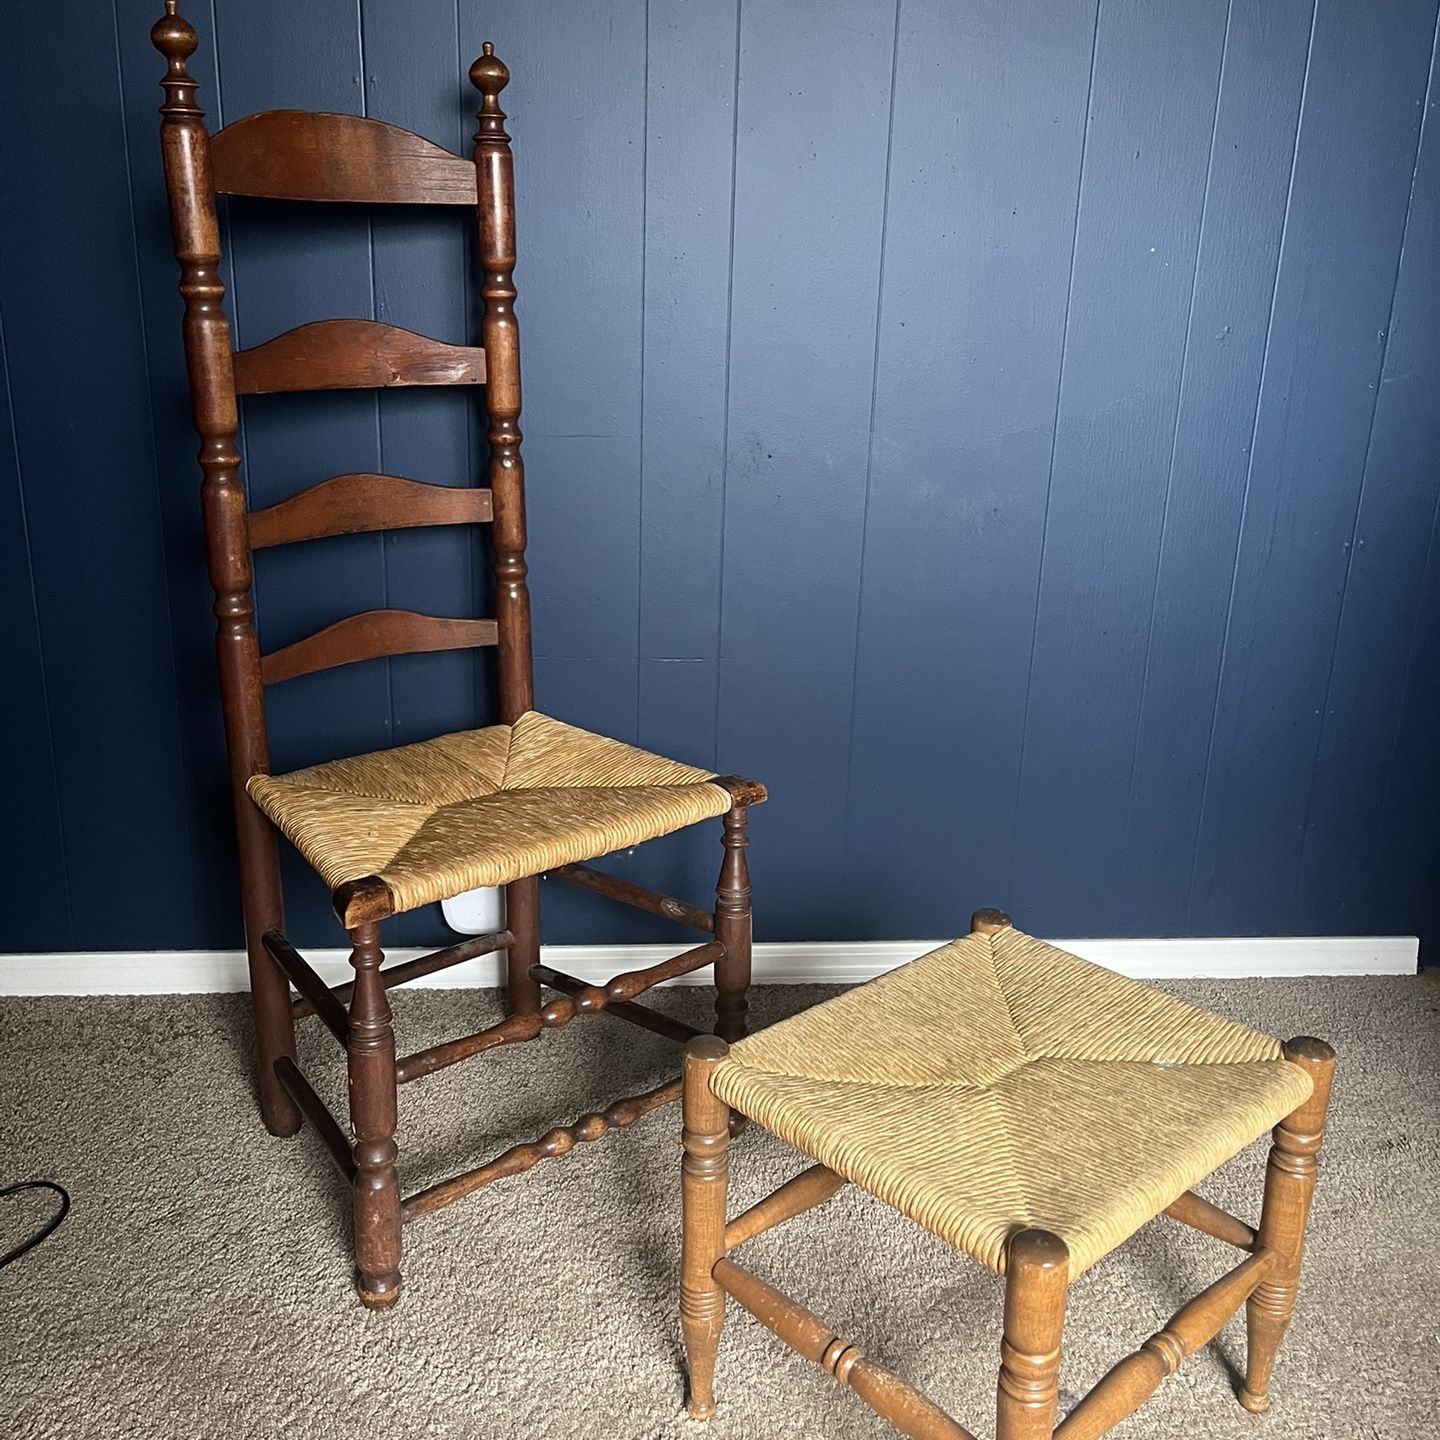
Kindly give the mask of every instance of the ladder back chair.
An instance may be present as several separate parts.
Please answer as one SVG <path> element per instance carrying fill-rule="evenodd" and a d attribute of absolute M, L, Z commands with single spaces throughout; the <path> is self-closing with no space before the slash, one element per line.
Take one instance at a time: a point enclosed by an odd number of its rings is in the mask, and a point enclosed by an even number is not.
<path fill-rule="evenodd" d="M 284 110 L 250 115 L 210 135 L 187 64 L 199 40 L 172 0 L 150 36 L 166 62 L 161 135 L 174 247 L 180 267 L 184 343 L 202 476 L 202 496 L 257 1043 L 259 1106 L 269 1131 L 289 1137 L 308 1119 L 352 1187 L 357 1288 L 366 1306 L 383 1309 L 400 1297 L 401 1225 L 679 1098 L 680 1080 L 619 1102 L 402 1200 L 397 1173 L 397 1087 L 481 1053 L 603 1011 L 682 1043 L 698 1032 L 636 1001 L 655 984 L 713 965 L 719 1033 L 736 1040 L 745 1033 L 751 938 L 750 886 L 746 859 L 748 807 L 766 799 L 762 785 L 684 765 L 560 723 L 534 711 L 521 434 L 512 158 L 499 97 L 510 76 L 488 42 L 469 74 L 481 97 L 473 161 L 378 119 Z M 476 207 L 483 308 L 481 346 L 448 345 L 372 319 L 313 320 L 250 349 L 234 350 L 223 302 L 217 195 L 323 202 Z M 237 397 L 264 393 L 416 385 L 482 386 L 488 421 L 488 485 L 462 489 L 383 474 L 338 474 L 268 508 L 250 511 L 240 473 Z M 451 524 L 493 526 L 494 618 L 457 620 L 388 609 L 354 615 L 293 644 L 262 654 L 254 616 L 251 551 L 336 535 Z M 479 646 L 497 649 L 501 724 L 274 776 L 269 772 L 265 688 L 320 669 L 389 656 Z M 540 964 L 538 878 L 543 872 L 702 932 L 705 942 L 669 960 L 593 985 Z M 502 949 L 507 953 L 507 1019 L 486 1029 L 397 1059 L 387 988 Z M 723 860 L 713 913 L 588 867 L 584 862 L 711 818 L 723 818 Z M 326 880 L 352 948 L 353 981 L 331 988 L 284 936 L 277 829 Z M 390 916 L 485 885 L 506 888 L 506 928 L 383 970 L 379 926 Z M 295 1019 L 316 1014 L 346 1051 L 351 1134 L 334 1118 L 296 1064 Z"/>

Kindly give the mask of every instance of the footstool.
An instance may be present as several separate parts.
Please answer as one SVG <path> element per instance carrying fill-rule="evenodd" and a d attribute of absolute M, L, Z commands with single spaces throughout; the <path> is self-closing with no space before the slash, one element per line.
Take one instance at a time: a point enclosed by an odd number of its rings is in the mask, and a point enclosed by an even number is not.
<path fill-rule="evenodd" d="M 714 1414 L 713 1378 L 727 1295 L 914 1440 L 974 1440 L 973 1433 L 731 1257 L 736 1247 L 854 1183 L 1006 1278 L 997 1406 L 998 1440 L 1094 1440 L 1129 1415 L 1241 1306 L 1247 1306 L 1248 1362 L 1240 1402 L 1253 1412 L 1266 1409 L 1272 1365 L 1296 1301 L 1303 1243 L 1335 1058 L 1323 1041 L 1300 1037 L 1285 1044 L 1112 973 L 1015 929 L 1002 911 L 981 910 L 967 937 L 729 1047 L 713 1035 L 692 1039 L 685 1054 L 681 1313 L 694 1419 Z M 1055 1426 L 1067 1286 L 1161 1212 L 1237 1247 L 1248 1257 L 1180 1310 L 1136 1352 L 1122 1360 Z M 764 1200 L 726 1223 L 731 1111 L 749 1117 L 817 1162 Z M 1190 1187 L 1274 1126 L 1258 1230 L 1197 1196 Z"/>

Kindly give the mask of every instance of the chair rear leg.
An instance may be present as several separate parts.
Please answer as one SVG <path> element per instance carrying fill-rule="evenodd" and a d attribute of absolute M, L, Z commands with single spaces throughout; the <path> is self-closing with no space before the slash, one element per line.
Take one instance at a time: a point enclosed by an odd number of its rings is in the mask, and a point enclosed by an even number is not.
<path fill-rule="evenodd" d="M 508 952 L 506 1005 L 508 1014 L 534 1014 L 540 1010 L 541 992 L 539 983 L 530 976 L 530 968 L 540 960 L 539 877 L 527 877 L 506 886 L 506 925 L 514 937 Z"/>
<path fill-rule="evenodd" d="M 1267 1167 L 1262 1215 L 1258 1231 L 1257 1251 L 1273 1250 L 1278 1259 L 1247 1302 L 1247 1369 L 1238 1399 L 1246 1409 L 1259 1414 L 1270 1407 L 1269 1385 L 1275 1359 L 1296 1305 L 1307 1221 L 1318 1172 L 1318 1162 L 1335 1063 L 1335 1053 L 1325 1042 L 1309 1037 L 1297 1037 L 1284 1045 L 1285 1058 L 1307 1070 L 1315 1084 L 1311 1096 L 1275 1128 Z"/>
<path fill-rule="evenodd" d="M 349 1010 L 347 1060 L 355 1174 L 353 1185 L 354 1242 L 358 1290 L 363 1304 L 372 1309 L 388 1308 L 400 1297 L 401 1216 L 395 1135 L 397 1116 L 396 1053 L 390 1006 L 379 972 L 383 958 L 377 924 L 369 923 L 349 930 L 355 979 Z"/>
<path fill-rule="evenodd" d="M 282 1057 L 296 1057 L 295 1023 L 287 979 L 261 943 L 266 930 L 283 930 L 283 907 L 276 836 L 269 823 L 246 798 L 237 808 L 240 876 L 252 1006 L 255 1024 L 257 1089 L 263 1122 L 271 1134 L 283 1137 L 295 1135 L 302 1122 L 301 1113 L 276 1076 L 275 1065 Z"/>
<path fill-rule="evenodd" d="M 1058 1398 L 1058 1377 L 1065 1306 L 1069 1275 L 1068 1249 L 1060 1238 L 1046 1230 L 1028 1229 L 1016 1233 L 1009 1242 L 1004 1310 L 1004 1331 L 997 1403 L 997 1440 L 1050 1440 L 1054 1430 Z"/>
<path fill-rule="evenodd" d="M 724 817 L 722 843 L 725 853 L 716 889 L 715 938 L 725 946 L 724 957 L 715 963 L 717 1033 L 731 1043 L 746 1035 L 747 994 L 751 978 L 752 934 L 751 884 L 745 853 L 748 842 L 748 805 L 736 802 Z"/>
<path fill-rule="evenodd" d="M 715 1411 L 713 1384 L 716 1357 L 725 1317 L 725 1293 L 713 1277 L 714 1264 L 723 1256 L 728 1176 L 729 1109 L 711 1090 L 711 1075 L 729 1048 L 715 1036 L 698 1036 L 687 1044 L 684 1059 L 683 1112 L 681 1322 L 689 1375 L 688 1411 L 692 1419 L 708 1420 Z"/>

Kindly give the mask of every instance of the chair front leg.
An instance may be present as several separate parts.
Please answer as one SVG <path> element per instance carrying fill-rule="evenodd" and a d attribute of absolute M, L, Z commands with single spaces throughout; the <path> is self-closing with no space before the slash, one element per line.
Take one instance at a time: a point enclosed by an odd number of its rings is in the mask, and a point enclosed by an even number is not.
<path fill-rule="evenodd" d="M 729 1050 L 716 1036 L 698 1036 L 687 1044 L 684 1059 L 683 1112 L 681 1322 L 689 1374 L 688 1414 L 695 1420 L 709 1419 L 715 1411 L 713 1384 L 716 1357 L 725 1317 L 725 1293 L 712 1275 L 715 1264 L 725 1253 L 724 1238 L 728 1179 L 729 1109 L 710 1088 L 713 1071 Z"/>
<path fill-rule="evenodd" d="M 347 1063 L 355 1172 L 353 1187 L 354 1242 L 358 1289 L 362 1302 L 371 1309 L 387 1308 L 400 1298 L 401 1214 L 396 1159 L 397 1088 L 395 1043 L 389 1002 L 379 973 L 382 960 L 378 924 L 368 923 L 349 930 L 355 979 L 348 1015 Z"/>
<path fill-rule="evenodd" d="M 1304 1068 L 1312 1077 L 1313 1089 L 1309 1098 L 1276 1127 L 1267 1166 L 1263 1206 L 1257 1241 L 1257 1253 L 1270 1249 L 1278 1256 L 1272 1268 L 1247 1301 L 1247 1370 L 1238 1398 L 1245 1409 L 1259 1414 L 1270 1407 L 1269 1384 L 1274 1362 L 1296 1304 L 1307 1221 L 1318 1172 L 1318 1164 L 1335 1063 L 1335 1053 L 1327 1043 L 1310 1037 L 1299 1037 L 1284 1044 L 1284 1058 Z"/>
<path fill-rule="evenodd" d="M 734 1042 L 746 1035 L 747 994 L 751 978 L 752 927 L 751 886 L 745 851 L 748 845 L 748 805 L 737 801 L 724 817 L 722 841 L 725 853 L 716 889 L 715 938 L 726 947 L 724 955 L 715 965 L 717 1032 L 726 1041 Z"/>
<path fill-rule="evenodd" d="M 997 1403 L 997 1440 L 1050 1440 L 1055 1428 L 1062 1333 L 1069 1274 L 1069 1255 L 1065 1243 L 1049 1231 L 1029 1229 L 1016 1233 L 1009 1242 L 1004 1310 L 1004 1331 Z"/>
<path fill-rule="evenodd" d="M 528 877 L 506 885 L 506 926 L 514 937 L 507 953 L 506 1008 L 509 1015 L 539 1013 L 542 987 L 530 974 L 531 967 L 540 961 L 539 877 Z"/>

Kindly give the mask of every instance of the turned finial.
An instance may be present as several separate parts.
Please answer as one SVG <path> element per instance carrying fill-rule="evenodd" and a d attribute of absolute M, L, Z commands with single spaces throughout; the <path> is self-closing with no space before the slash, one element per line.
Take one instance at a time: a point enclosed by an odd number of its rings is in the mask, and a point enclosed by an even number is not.
<path fill-rule="evenodd" d="M 469 77 L 472 83 L 483 95 L 481 115 L 495 114 L 504 119 L 503 113 L 499 109 L 498 97 L 509 81 L 509 71 L 503 62 L 495 56 L 493 43 L 488 41 L 483 44 L 482 55 L 470 66 Z"/>
<path fill-rule="evenodd" d="M 161 83 L 166 93 L 166 101 L 160 112 L 166 115 L 203 115 L 196 103 L 196 83 L 188 72 L 186 61 L 198 48 L 198 36 L 193 26 L 178 13 L 178 0 L 165 0 L 165 14 L 151 29 L 152 44 L 167 59 L 167 73 Z"/>
<path fill-rule="evenodd" d="M 992 935 L 1012 925 L 1011 917 L 1005 912 L 995 908 L 985 907 L 974 912 L 971 918 L 971 934 Z"/>

